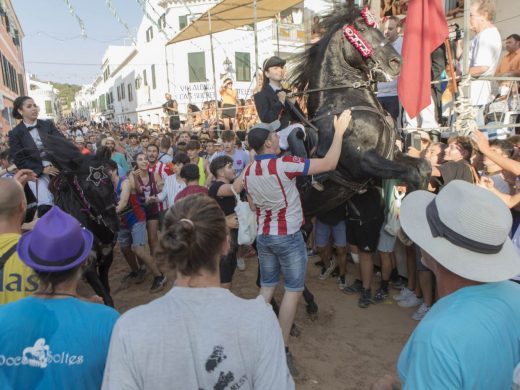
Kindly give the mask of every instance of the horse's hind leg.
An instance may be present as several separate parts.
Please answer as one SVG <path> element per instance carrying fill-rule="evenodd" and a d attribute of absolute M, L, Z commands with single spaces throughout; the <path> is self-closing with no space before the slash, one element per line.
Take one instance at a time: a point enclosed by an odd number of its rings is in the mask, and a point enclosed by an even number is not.
<path fill-rule="evenodd" d="M 395 156 L 395 160 L 388 160 L 378 154 L 374 151 L 368 151 L 363 156 L 361 162 L 361 166 L 364 173 L 369 176 L 385 179 L 399 179 L 408 184 L 411 191 L 418 189 L 426 189 L 431 173 L 431 168 L 429 164 L 426 160 L 409 157 L 399 152 Z"/>

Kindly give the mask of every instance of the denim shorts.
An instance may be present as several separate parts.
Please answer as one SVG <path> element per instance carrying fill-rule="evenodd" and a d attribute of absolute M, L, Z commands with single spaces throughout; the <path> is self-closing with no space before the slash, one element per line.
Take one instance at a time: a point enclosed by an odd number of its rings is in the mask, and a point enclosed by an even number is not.
<path fill-rule="evenodd" d="M 306 246 L 300 231 L 293 234 L 284 236 L 274 235 L 257 235 L 257 248 L 260 267 L 260 283 L 262 287 L 274 287 L 278 284 L 280 277 L 280 273 L 283 273 L 284 279 L 285 290 L 292 292 L 299 292 L 304 290 L 304 286 L 307 264 L 307 255 Z"/>
<path fill-rule="evenodd" d="M 141 222 L 137 222 L 132 226 L 131 230 L 127 229 L 120 230 L 117 235 L 117 239 L 121 247 L 138 246 L 144 246 L 147 242 L 147 238 L 146 221 Z"/>
<path fill-rule="evenodd" d="M 334 243 L 337 247 L 346 247 L 347 243 L 346 234 L 346 227 L 345 220 L 341 221 L 335 225 L 331 225 L 324 223 L 317 219 L 315 225 L 315 243 L 317 247 L 325 247 L 329 244 L 330 240 L 330 236 L 332 235 Z"/>
<path fill-rule="evenodd" d="M 386 225 L 386 219 L 381 228 L 377 250 L 380 252 L 386 253 L 390 253 L 394 251 L 396 241 L 396 237 L 391 235 L 384 229 Z"/>

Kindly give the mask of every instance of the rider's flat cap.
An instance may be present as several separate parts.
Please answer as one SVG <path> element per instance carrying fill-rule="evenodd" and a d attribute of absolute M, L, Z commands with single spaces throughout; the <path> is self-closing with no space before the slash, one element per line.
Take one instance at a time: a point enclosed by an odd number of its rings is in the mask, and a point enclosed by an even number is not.
<path fill-rule="evenodd" d="M 265 71 L 269 69 L 270 67 L 279 66 L 285 66 L 286 62 L 285 60 L 277 56 L 273 56 L 269 58 L 264 62 L 263 70 Z"/>

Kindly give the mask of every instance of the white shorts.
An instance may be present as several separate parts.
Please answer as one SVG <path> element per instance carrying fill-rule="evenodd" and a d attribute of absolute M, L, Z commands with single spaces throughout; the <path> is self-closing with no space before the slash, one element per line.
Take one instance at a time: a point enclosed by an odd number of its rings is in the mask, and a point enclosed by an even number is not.
<path fill-rule="evenodd" d="M 48 188 L 50 182 L 50 178 L 47 174 L 43 174 L 39 177 L 38 177 L 36 182 L 30 181 L 28 183 L 31 190 L 37 199 L 38 206 L 43 205 L 48 205 L 53 206 L 53 196 L 51 192 L 50 192 Z"/>

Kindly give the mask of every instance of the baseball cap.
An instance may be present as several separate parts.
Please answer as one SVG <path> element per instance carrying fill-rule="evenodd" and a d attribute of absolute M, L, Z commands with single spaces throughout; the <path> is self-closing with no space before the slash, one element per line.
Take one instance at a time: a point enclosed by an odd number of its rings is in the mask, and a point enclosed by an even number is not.
<path fill-rule="evenodd" d="M 280 125 L 280 121 L 276 120 L 276 121 L 269 123 L 259 123 L 255 125 L 249 132 L 247 136 L 248 145 L 252 148 L 256 150 L 260 149 L 263 146 L 269 135 L 271 133 L 279 129 Z"/>

